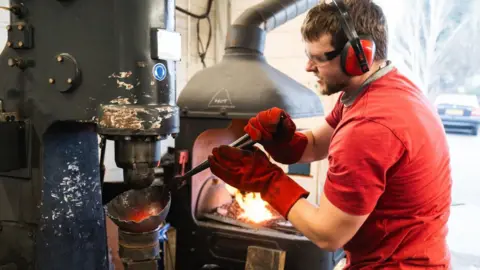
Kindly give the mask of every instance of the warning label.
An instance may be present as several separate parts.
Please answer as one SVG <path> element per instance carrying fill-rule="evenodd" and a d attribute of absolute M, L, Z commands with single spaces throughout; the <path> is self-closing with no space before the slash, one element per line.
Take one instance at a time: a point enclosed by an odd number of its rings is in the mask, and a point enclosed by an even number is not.
<path fill-rule="evenodd" d="M 224 108 L 235 108 L 235 105 L 233 105 L 230 95 L 227 89 L 223 89 L 218 91 L 213 95 L 213 96 L 208 105 L 209 108 L 219 108 L 217 107 Z"/>

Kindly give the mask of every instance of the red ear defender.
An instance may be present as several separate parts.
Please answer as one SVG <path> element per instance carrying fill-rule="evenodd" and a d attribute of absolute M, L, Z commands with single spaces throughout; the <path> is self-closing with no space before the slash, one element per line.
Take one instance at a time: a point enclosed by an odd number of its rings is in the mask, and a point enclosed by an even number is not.
<path fill-rule="evenodd" d="M 343 70 L 347 75 L 352 76 L 358 76 L 364 74 L 359 63 L 357 59 L 356 53 L 354 49 L 349 42 L 347 42 L 341 54 L 341 65 Z M 369 67 L 373 64 L 375 53 L 375 44 L 372 40 L 368 38 L 360 37 L 360 42 L 362 46 L 363 51 Z"/>

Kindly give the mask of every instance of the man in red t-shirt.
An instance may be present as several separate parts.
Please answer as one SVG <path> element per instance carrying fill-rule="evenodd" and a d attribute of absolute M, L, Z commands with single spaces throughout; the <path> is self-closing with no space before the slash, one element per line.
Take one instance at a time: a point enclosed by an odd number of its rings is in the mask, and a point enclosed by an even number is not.
<path fill-rule="evenodd" d="M 302 27 L 308 58 L 307 71 L 316 74 L 325 95 L 342 92 L 331 113 L 317 127 L 305 132 L 299 132 L 287 113 L 277 107 L 261 112 L 250 120 L 245 130 L 253 139 L 261 144 L 274 160 L 283 164 L 304 163 L 328 158 L 329 168 L 319 206 L 312 205 L 305 199 L 309 193 L 291 179 L 260 150 L 245 151 L 226 146 L 215 148 L 209 158 L 212 172 L 229 184 L 242 190 L 261 193 L 263 199 L 285 217 L 302 233 L 322 249 L 333 250 L 343 247 L 347 255 L 347 269 L 450 269 L 450 258 L 446 238 L 451 199 L 451 177 L 449 151 L 444 130 L 436 112 L 419 89 L 386 60 L 387 34 L 384 15 L 381 9 L 369 0 L 351 0 L 345 4 L 337 0 L 332 3 L 322 3 L 310 10 Z M 362 69 L 362 62 L 355 57 L 358 52 L 345 44 L 355 44 L 355 36 L 344 28 L 372 37 L 361 40 L 364 58 L 368 64 L 368 71 Z M 340 10 L 347 10 L 350 17 L 342 18 Z"/>

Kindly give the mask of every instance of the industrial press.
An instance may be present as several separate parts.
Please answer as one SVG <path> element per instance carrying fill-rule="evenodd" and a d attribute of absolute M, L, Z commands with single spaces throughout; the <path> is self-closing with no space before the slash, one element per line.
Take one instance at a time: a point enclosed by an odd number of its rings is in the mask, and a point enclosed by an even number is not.
<path fill-rule="evenodd" d="M 168 210 L 170 193 L 157 186 L 151 186 L 154 179 L 154 169 L 160 161 L 160 144 L 163 139 L 179 132 L 179 115 L 175 100 L 175 61 L 180 61 L 181 41 L 179 33 L 175 32 L 175 0 L 145 0 L 139 1 L 105 0 L 11 1 L 3 10 L 10 13 L 7 43 L 0 57 L 0 192 L 0 269 L 109 269 L 106 239 L 104 202 L 106 193 L 117 200 L 110 213 L 119 225 L 119 241 L 126 243 L 121 253 L 126 268 L 155 269 L 158 251 L 156 229 Z M 104 168 L 102 164 L 106 140 L 114 140 L 115 162 L 124 172 L 124 188 L 115 195 L 103 186 Z M 132 216 L 148 210 L 153 217 L 131 223 Z M 149 246 L 141 250 L 128 250 L 130 246 Z"/>

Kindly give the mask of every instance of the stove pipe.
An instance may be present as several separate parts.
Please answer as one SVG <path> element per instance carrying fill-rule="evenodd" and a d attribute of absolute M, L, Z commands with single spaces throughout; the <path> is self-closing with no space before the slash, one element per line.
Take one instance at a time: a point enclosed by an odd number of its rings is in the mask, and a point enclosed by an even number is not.
<path fill-rule="evenodd" d="M 268 64 L 263 54 L 266 34 L 270 31 L 303 13 L 317 4 L 318 0 L 283 1 L 267 0 L 248 9 L 232 24 L 228 30 L 224 56 L 220 62 L 197 73 L 191 78 L 180 94 L 177 103 L 181 110 L 183 117 L 224 118 L 248 118 L 254 116 L 260 111 L 276 106 L 286 110 L 294 118 L 303 118 L 323 115 L 323 108 L 319 98 L 314 92 Z"/>
<path fill-rule="evenodd" d="M 309 9 L 318 4 L 319 0 L 303 0 L 297 1 L 293 0 L 267 0 L 249 8 L 243 13 L 236 20 L 230 28 L 227 35 L 226 46 L 226 50 L 234 48 L 242 48 L 256 51 L 263 54 L 265 41 L 265 34 L 276 28 L 293 19 L 299 15 L 305 12 Z"/>

